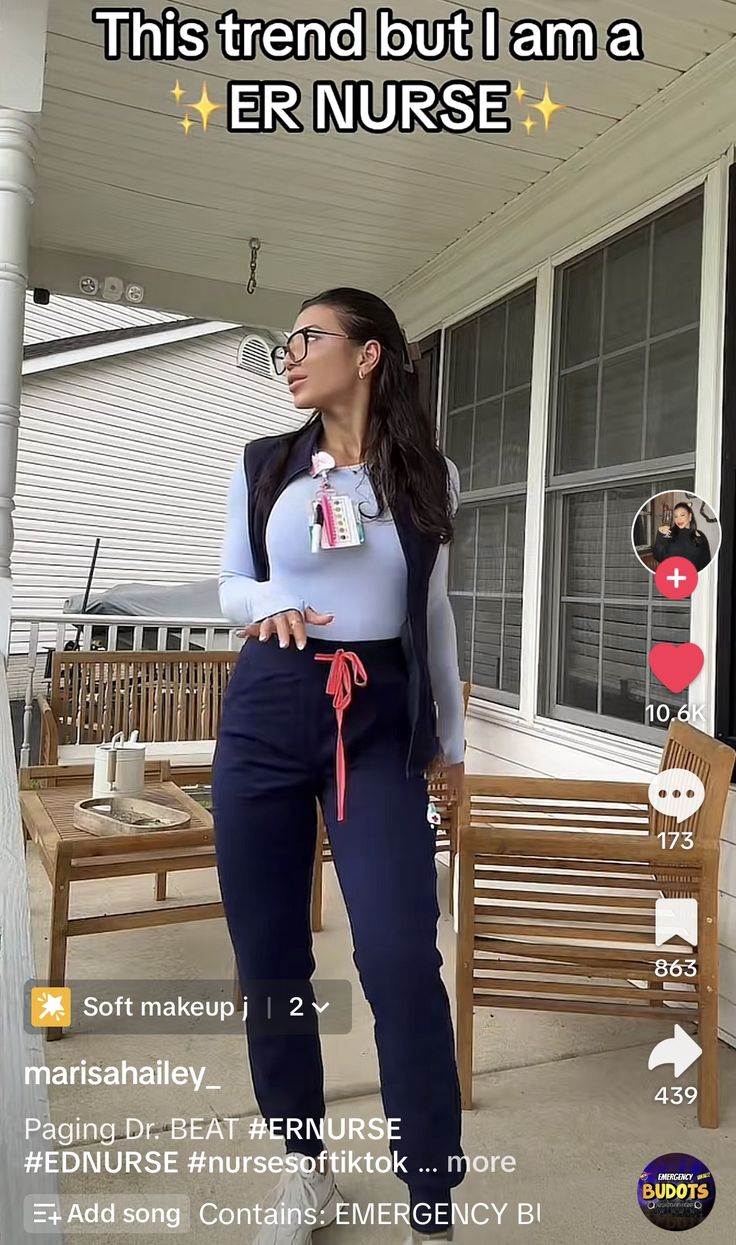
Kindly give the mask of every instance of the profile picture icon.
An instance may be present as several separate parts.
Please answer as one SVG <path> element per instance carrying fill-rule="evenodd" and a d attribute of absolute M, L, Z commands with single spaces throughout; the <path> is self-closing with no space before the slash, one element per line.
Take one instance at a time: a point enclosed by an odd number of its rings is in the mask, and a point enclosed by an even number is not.
<path fill-rule="evenodd" d="M 710 505 L 695 494 L 671 490 L 653 495 L 637 512 L 632 525 L 632 544 L 639 561 L 650 572 L 655 573 L 660 565 L 669 558 L 678 558 L 690 563 L 699 573 L 712 562 L 720 546 L 721 530 L 717 516 Z"/>

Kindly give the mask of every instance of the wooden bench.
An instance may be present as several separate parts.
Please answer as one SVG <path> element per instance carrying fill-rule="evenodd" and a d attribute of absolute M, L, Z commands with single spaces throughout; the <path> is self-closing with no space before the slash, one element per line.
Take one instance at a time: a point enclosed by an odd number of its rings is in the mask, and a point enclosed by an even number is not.
<path fill-rule="evenodd" d="M 66 651 L 53 653 L 49 695 L 37 697 L 41 714 L 40 764 L 45 765 L 74 764 L 92 761 L 96 745 L 108 741 L 121 730 L 127 739 L 135 729 L 146 746 L 147 758 L 205 764 L 211 762 L 224 692 L 239 654 L 238 650 L 211 652 L 135 652 L 121 651 L 87 652 Z"/>
<path fill-rule="evenodd" d="M 622 1016 L 635 1020 L 667 1019 L 671 1038 L 675 1022 L 696 1024 L 702 1055 L 698 1061 L 698 1116 L 701 1127 L 718 1127 L 718 879 L 720 834 L 735 754 L 732 748 L 675 719 L 669 730 L 659 769 L 684 768 L 700 777 L 706 792 L 701 809 L 679 825 L 649 805 L 648 782 L 606 782 L 509 776 L 468 776 L 460 815 L 458 863 L 458 935 L 456 973 L 458 1068 L 464 1109 L 472 1107 L 473 1014 L 476 1006 Z M 680 938 L 655 946 L 655 903 L 658 898 L 698 898 L 698 935 L 695 947 Z M 659 975 L 656 961 L 693 960 L 695 976 Z M 692 847 L 681 836 L 672 847 L 672 830 L 692 834 Z"/>

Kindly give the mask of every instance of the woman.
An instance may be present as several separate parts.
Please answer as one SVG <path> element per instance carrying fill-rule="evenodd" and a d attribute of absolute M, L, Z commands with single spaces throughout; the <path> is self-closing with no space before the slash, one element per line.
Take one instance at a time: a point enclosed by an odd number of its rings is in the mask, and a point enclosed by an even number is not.
<path fill-rule="evenodd" d="M 246 1025 L 253 1086 L 264 1119 L 299 1119 L 302 1136 L 286 1137 L 286 1152 L 311 1157 L 279 1181 L 272 1204 L 296 1209 L 291 1226 L 263 1227 L 256 1245 L 308 1245 L 313 1227 L 298 1218 L 309 1209 L 320 1227 L 334 1219 L 339 1195 L 320 1130 L 325 1113 L 321 1052 L 310 978 L 315 968 L 310 925 L 310 889 L 316 838 L 316 799 L 320 802 L 350 923 L 359 977 L 374 1016 L 383 1106 L 395 1136 L 389 1140 L 397 1175 L 408 1185 L 410 1240 L 451 1241 L 451 1189 L 462 1181 L 461 1110 L 449 1000 L 441 978 L 433 827 L 428 821 L 427 776 L 443 761 L 451 792 L 463 798 L 464 712 L 453 617 L 447 594 L 448 555 L 459 491 L 458 469 L 436 448 L 430 419 L 422 408 L 408 348 L 394 313 L 380 298 L 363 291 L 340 287 L 304 301 L 287 344 L 272 352 L 277 371 L 286 371 L 295 407 L 315 410 L 297 431 L 251 442 L 233 469 L 220 580 L 221 607 L 247 637 L 224 697 L 213 768 L 213 805 L 218 868 L 226 916 L 248 1005 Z M 276 983 L 304 1000 L 300 1032 L 255 1021 L 250 1000 L 280 994 Z M 347 544 L 339 546 L 333 523 L 338 497 Z"/>
<path fill-rule="evenodd" d="M 673 525 L 663 525 L 658 530 L 653 550 L 653 556 L 658 565 L 668 557 L 680 557 L 692 563 L 699 572 L 711 561 L 711 553 L 707 537 L 698 529 L 693 510 L 689 504 L 683 502 L 676 505 L 673 512 Z"/>

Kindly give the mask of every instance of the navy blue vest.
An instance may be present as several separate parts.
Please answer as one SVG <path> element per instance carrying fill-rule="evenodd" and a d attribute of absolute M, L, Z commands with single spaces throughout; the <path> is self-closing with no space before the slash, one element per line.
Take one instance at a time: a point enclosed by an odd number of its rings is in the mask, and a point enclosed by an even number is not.
<path fill-rule="evenodd" d="M 409 506 L 403 498 L 398 498 L 391 511 L 407 565 L 407 615 L 400 636 L 408 667 L 408 708 L 412 734 L 406 760 L 406 776 L 421 774 L 441 750 L 437 734 L 436 710 L 432 692 L 427 657 L 427 604 L 429 580 L 439 549 L 440 539 L 419 531 L 412 520 Z M 246 445 L 244 453 L 245 474 L 248 492 L 248 520 L 253 561 L 259 582 L 266 581 L 270 575 L 266 544 L 267 513 L 255 506 L 257 482 L 261 471 L 283 442 L 283 434 L 255 439 Z M 317 420 L 293 441 L 276 497 L 294 477 L 310 470 L 312 453 L 316 451 L 322 432 L 322 420 Z"/>

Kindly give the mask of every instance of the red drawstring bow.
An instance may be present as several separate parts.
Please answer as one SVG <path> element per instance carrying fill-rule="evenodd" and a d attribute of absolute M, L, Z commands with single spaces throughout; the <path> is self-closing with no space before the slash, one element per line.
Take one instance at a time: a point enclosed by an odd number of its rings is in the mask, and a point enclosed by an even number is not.
<path fill-rule="evenodd" d="M 344 710 L 351 704 L 353 683 L 357 686 L 365 686 L 367 682 L 367 674 L 362 662 L 356 653 L 340 648 L 333 653 L 315 653 L 315 660 L 331 661 L 331 666 L 325 690 L 327 694 L 332 694 L 337 720 L 336 771 L 337 791 L 337 820 L 342 821 L 344 817 L 346 774 L 345 750 L 342 732 Z"/>

